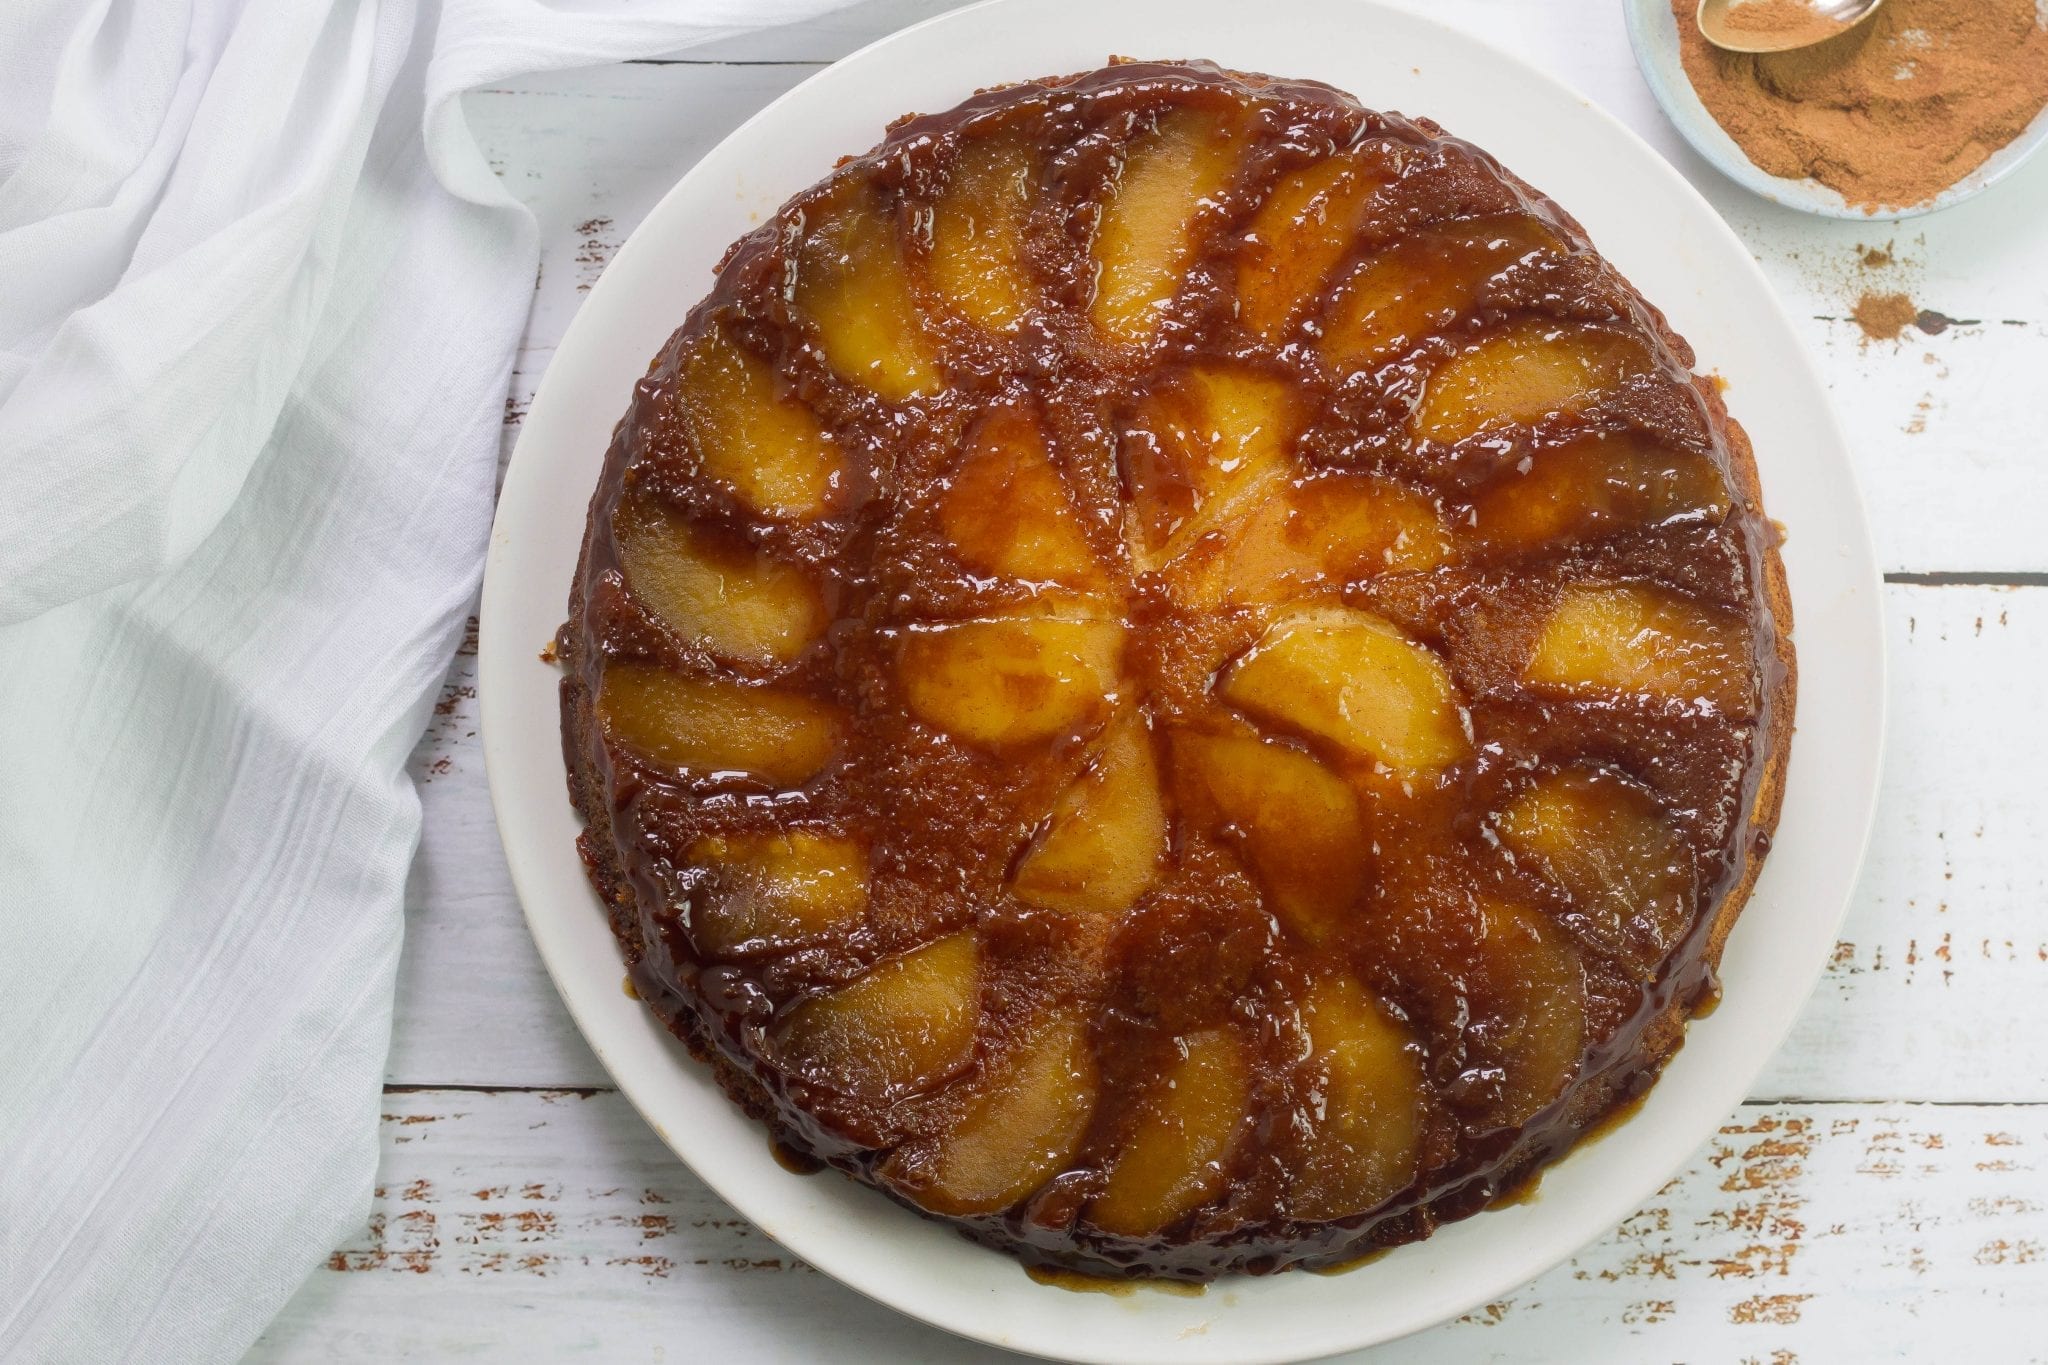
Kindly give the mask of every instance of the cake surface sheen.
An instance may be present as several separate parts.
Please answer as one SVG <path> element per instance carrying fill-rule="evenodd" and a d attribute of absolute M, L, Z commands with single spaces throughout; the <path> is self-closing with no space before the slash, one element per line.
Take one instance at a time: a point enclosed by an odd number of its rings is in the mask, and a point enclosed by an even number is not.
<path fill-rule="evenodd" d="M 1788 605 L 1748 446 L 1689 350 L 1561 210 L 1471 145 L 1326 88 L 1184 63 L 1128 64 L 980 93 L 947 114 L 907 118 L 730 250 L 716 283 L 641 379 L 605 461 L 559 646 L 570 795 L 589 823 L 581 847 L 640 994 L 781 1143 L 1034 1265 L 1186 1279 L 1348 1262 L 1510 1194 L 1618 1105 L 1647 1090 L 1701 1003 L 1774 826 L 1793 697 Z"/>

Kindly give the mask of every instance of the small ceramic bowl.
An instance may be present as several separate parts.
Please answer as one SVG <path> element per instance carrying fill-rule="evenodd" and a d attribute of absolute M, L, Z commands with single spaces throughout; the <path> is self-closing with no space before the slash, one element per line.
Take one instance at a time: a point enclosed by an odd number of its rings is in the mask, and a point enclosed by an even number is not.
<path fill-rule="evenodd" d="M 1669 0 L 1623 0 L 1630 40 L 1638 66 L 1662 110 L 1696 151 L 1732 180 L 1772 202 L 1817 215 L 1851 220 L 1896 221 L 1942 210 L 1978 194 L 2013 171 L 2048 140 L 2048 109 L 2044 109 L 2018 137 L 1997 151 L 1969 175 L 1931 199 L 1916 205 L 1868 209 L 1848 203 L 1837 191 L 1811 179 L 1790 179 L 1772 175 L 1757 167 L 1707 111 L 1682 68 L 1677 25 Z"/>

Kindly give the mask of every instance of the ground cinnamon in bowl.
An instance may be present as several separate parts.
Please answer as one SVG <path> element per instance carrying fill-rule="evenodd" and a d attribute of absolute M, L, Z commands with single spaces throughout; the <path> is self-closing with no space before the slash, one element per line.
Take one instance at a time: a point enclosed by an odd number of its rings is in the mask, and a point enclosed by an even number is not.
<path fill-rule="evenodd" d="M 1845 21 L 1820 13 L 1804 0 L 1745 0 L 1727 9 L 1724 22 L 1727 29 L 1740 34 L 1801 42 L 1819 41 L 1837 35 L 1849 26 Z"/>
<path fill-rule="evenodd" d="M 2020 134 L 2048 102 L 2048 38 L 2033 0 L 1889 0 L 1873 19 L 1812 47 L 1771 54 L 1732 54 L 1709 45 L 1694 24 L 1695 0 L 1671 0 L 1679 31 L 1683 66 L 1706 109 L 1762 171 L 1788 179 L 1812 178 L 1838 191 L 1852 205 L 1873 212 L 1921 205 L 1955 183 Z M 1759 0 L 1735 10 L 1762 8 L 1773 0 Z"/>

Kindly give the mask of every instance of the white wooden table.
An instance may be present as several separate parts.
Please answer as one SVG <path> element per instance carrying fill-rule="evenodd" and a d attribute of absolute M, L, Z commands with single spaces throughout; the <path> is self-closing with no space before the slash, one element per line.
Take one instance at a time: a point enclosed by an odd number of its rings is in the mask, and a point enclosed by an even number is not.
<path fill-rule="evenodd" d="M 2047 820 L 2048 479 L 2048 157 L 1973 204 L 1901 227 L 1828 223 L 1779 211 L 1725 182 L 1685 149 L 1652 105 L 1629 56 L 1617 5 L 1586 0 L 1443 0 L 1428 7 L 1551 69 L 1643 133 L 1690 176 L 1754 250 L 1822 363 L 1851 434 L 1886 576 L 1891 658 L 1891 753 L 1872 855 L 1830 968 L 1792 1037 L 1745 1105 L 1646 1209 L 1565 1265 L 1480 1312 L 1370 1356 L 1374 1361 L 2048 1360 L 2048 1277 L 2048 874 L 2038 856 Z M 955 1361 L 997 1357 L 879 1308 L 790 1258 L 700 1185 L 628 1107 L 579 1038 L 537 961 L 502 863 L 477 744 L 473 657 L 463 652 L 412 764 L 425 805 L 386 1085 L 382 1165 L 373 1220 L 313 1277 L 253 1353 L 256 1359 L 395 1358 Z M 945 4 L 946 0 L 871 0 L 829 20 L 656 62 L 537 79 L 470 95 L 467 108 L 495 168 L 540 217 L 544 247 L 536 301 L 506 413 L 506 445 L 582 293 L 653 202 L 726 131 L 822 64 Z M 1847 316 L 1863 290 L 1902 290 L 1955 325 L 1871 343 Z M 1894 265 L 1864 267 L 1861 247 L 1889 246 Z M 848 128 L 849 152 L 879 132 Z"/>

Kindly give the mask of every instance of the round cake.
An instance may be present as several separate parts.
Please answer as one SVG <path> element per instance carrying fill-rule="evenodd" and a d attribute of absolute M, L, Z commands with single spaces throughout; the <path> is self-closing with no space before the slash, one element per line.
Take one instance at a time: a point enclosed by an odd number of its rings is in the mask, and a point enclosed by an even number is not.
<path fill-rule="evenodd" d="M 1510 1195 L 1614 1108 L 1645 1091 L 1716 984 L 1715 963 L 1767 850 L 1793 716 L 1783 575 L 1746 440 L 1681 341 L 1559 208 L 1471 145 L 1323 86 L 1186 63 L 1124 64 L 981 93 L 946 114 L 907 118 L 730 249 L 716 282 L 642 377 L 605 460 L 559 645 L 570 795 L 588 823 L 580 843 L 638 991 L 793 1159 L 829 1165 L 1034 1266 L 1185 1279 L 1348 1262 Z"/>

